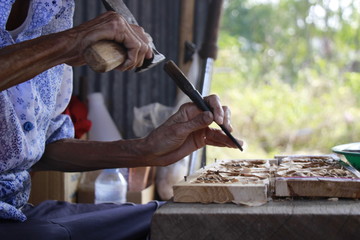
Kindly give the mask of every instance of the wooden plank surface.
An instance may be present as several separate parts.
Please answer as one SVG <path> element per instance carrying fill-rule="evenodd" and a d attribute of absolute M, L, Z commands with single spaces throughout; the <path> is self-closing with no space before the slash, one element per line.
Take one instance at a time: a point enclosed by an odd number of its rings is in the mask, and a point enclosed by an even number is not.
<path fill-rule="evenodd" d="M 186 47 L 186 42 L 193 43 L 193 39 L 194 19 L 195 4 L 195 0 L 182 0 L 181 3 L 180 19 L 179 28 L 179 52 L 178 63 L 180 69 L 187 75 L 189 71 L 192 61 L 185 62 L 185 56 L 186 50 L 185 45 Z"/>
<path fill-rule="evenodd" d="M 244 239 L 250 240 L 269 239 L 297 239 L 301 240 L 308 239 L 324 240 L 341 239 L 359 239 L 360 233 L 360 202 L 357 200 L 348 200 L 330 201 L 325 199 L 313 200 L 291 200 L 272 201 L 267 204 L 257 207 L 248 207 L 240 205 L 230 204 L 211 204 L 189 203 L 179 203 L 169 202 L 157 210 L 153 218 L 151 229 L 151 235 L 153 240 L 158 240 L 175 239 L 179 240 L 186 239 L 206 240 L 219 239 L 223 240 Z"/>

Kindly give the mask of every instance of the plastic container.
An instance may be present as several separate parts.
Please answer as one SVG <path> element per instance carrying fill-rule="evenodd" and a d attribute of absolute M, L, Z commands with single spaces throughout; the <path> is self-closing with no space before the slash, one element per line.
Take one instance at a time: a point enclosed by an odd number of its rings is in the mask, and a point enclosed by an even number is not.
<path fill-rule="evenodd" d="M 95 201 L 95 181 L 102 171 L 103 170 L 95 170 L 97 171 L 92 171 L 82 172 L 80 178 L 78 187 L 77 200 L 78 203 L 94 203 Z"/>
<path fill-rule="evenodd" d="M 127 184 L 126 180 L 121 173 L 119 169 L 104 169 L 96 179 L 95 184 L 95 204 L 104 203 L 111 203 L 120 204 L 126 202 Z"/>

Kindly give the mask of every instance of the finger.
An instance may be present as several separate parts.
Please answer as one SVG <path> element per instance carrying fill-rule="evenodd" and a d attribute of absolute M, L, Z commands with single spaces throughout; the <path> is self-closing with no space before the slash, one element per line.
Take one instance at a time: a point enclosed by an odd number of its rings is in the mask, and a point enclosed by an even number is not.
<path fill-rule="evenodd" d="M 130 70 L 136 67 L 140 67 L 143 63 L 145 56 L 146 52 L 147 52 L 149 47 L 147 43 L 146 44 L 130 24 L 126 23 L 123 32 L 122 36 L 119 36 L 120 40 L 123 44 L 127 50 L 127 55 L 128 55 L 126 60 L 119 68 L 125 71 L 126 70 Z"/>
<path fill-rule="evenodd" d="M 147 57 L 149 49 L 149 46 L 139 41 L 136 46 L 134 42 L 134 44 L 131 44 L 135 47 L 129 48 L 128 49 L 128 57 L 127 59 L 121 67 L 125 70 L 130 70 L 136 67 L 141 67 L 143 64 L 145 58 Z M 150 53 L 152 57 L 152 52 L 150 52 Z"/>
<path fill-rule="evenodd" d="M 237 148 L 236 144 L 226 135 L 219 129 L 215 129 L 209 128 L 206 132 L 205 141 L 207 145 L 222 147 Z M 238 139 L 236 139 L 238 143 L 242 146 L 243 145 L 243 141 Z"/>
<path fill-rule="evenodd" d="M 147 37 L 149 41 L 149 50 L 146 56 L 148 59 L 152 58 L 154 54 L 153 52 L 153 48 L 151 47 L 150 43 L 153 43 L 153 38 L 150 36 L 151 35 L 146 33 Z"/>
<path fill-rule="evenodd" d="M 142 44 L 138 41 L 137 37 L 129 33 L 127 33 L 125 37 L 124 35 L 124 39 L 126 39 L 123 43 L 125 47 L 127 50 L 127 57 L 124 63 L 119 66 L 119 68 L 123 71 L 130 70 L 134 68 L 135 68 L 138 63 L 139 56 L 139 52 L 141 45 Z"/>
<path fill-rule="evenodd" d="M 226 106 L 221 107 L 223 108 L 224 116 L 223 124 L 228 131 L 230 132 L 234 131 L 233 130 L 230 120 L 231 116 L 231 110 Z"/>
<path fill-rule="evenodd" d="M 150 34 L 149 34 L 145 32 L 144 33 L 146 37 L 147 41 L 144 42 L 147 42 L 149 44 L 153 42 L 153 39 Z"/>
<path fill-rule="evenodd" d="M 221 105 L 219 97 L 216 95 L 211 95 L 204 98 L 205 100 L 211 108 L 213 112 L 214 116 L 214 118 L 215 122 L 219 124 L 223 124 L 224 118 L 224 113 L 223 108 Z"/>
<path fill-rule="evenodd" d="M 135 25 L 130 24 L 130 26 L 138 38 L 141 44 L 139 48 L 138 57 L 138 61 L 136 65 L 136 67 L 141 67 L 143 64 L 145 58 L 151 58 L 152 56 L 152 50 L 149 45 L 150 41 L 149 36 L 144 30 L 142 27 Z"/>
<path fill-rule="evenodd" d="M 168 119 L 169 120 L 164 123 L 166 125 L 171 125 L 175 123 L 180 123 L 185 122 L 190 120 L 188 119 L 192 119 L 194 118 L 198 115 L 202 113 L 204 113 L 193 103 L 189 102 L 180 106 L 179 110 Z"/>
<path fill-rule="evenodd" d="M 153 54 L 153 51 L 151 47 L 150 48 L 150 43 L 154 42 L 153 41 L 152 37 L 147 33 L 146 33 L 142 27 L 135 25 L 131 25 L 131 26 L 133 29 L 141 39 L 144 43 L 144 46 L 146 46 L 145 50 L 144 48 L 145 54 L 145 58 L 149 59 L 152 58 Z"/>
<path fill-rule="evenodd" d="M 157 156 L 167 152 L 172 151 L 179 148 L 183 148 L 189 150 L 194 150 L 200 147 L 205 145 L 205 132 L 203 131 L 213 120 L 211 112 L 203 112 L 203 113 L 192 119 L 188 121 L 183 121 L 177 122 L 176 119 L 169 119 L 162 125 L 154 131 L 149 135 L 149 138 L 158 143 L 154 148 Z M 190 153 L 189 151 L 186 153 Z M 168 123 L 171 122 L 171 124 Z"/>
<path fill-rule="evenodd" d="M 179 124 L 179 128 L 181 132 L 182 130 L 185 137 L 186 134 L 186 136 L 198 130 L 208 127 L 213 121 L 213 114 L 210 112 L 203 112 L 194 118 L 190 120 Z"/>

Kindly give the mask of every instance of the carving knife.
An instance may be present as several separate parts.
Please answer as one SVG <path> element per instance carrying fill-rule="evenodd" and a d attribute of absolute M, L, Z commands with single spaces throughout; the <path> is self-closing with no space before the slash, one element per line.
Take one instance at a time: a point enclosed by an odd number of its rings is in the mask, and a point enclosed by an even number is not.
<path fill-rule="evenodd" d="M 212 111 L 204 99 L 191 83 L 174 62 L 170 60 L 165 63 L 164 68 L 164 69 L 167 73 L 174 81 L 179 88 L 203 111 Z M 231 134 L 226 128 L 224 125 L 220 124 L 219 125 L 222 130 L 236 145 L 242 152 L 243 150 L 242 146 L 239 143 Z"/>

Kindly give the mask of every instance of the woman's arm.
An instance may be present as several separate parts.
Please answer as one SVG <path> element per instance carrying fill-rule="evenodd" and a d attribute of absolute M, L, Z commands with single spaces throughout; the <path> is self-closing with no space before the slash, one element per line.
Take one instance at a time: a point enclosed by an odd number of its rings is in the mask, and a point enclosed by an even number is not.
<path fill-rule="evenodd" d="M 145 58 L 151 58 L 152 54 L 152 50 L 148 45 L 147 36 L 142 28 L 129 25 L 124 18 L 114 12 L 106 12 L 98 17 L 69 30 L 44 36 L 0 49 L 0 91 L 26 81 L 46 70 L 59 64 L 66 63 L 73 65 L 84 65 L 83 54 L 86 48 L 98 41 L 103 40 L 111 40 L 123 44 L 127 50 L 127 59 L 118 69 L 123 71 L 132 69 L 141 65 Z"/>
<path fill-rule="evenodd" d="M 69 51 L 69 45 L 67 44 L 69 36 L 59 33 L 57 34 L 53 34 L 28 41 L 0 49 L 0 91 L 1 91 L 18 84 L 30 79 L 48 69 L 64 62 L 63 53 Z"/>
<path fill-rule="evenodd" d="M 230 110 L 226 107 L 221 107 L 220 102 L 217 96 L 213 95 L 205 98 L 214 110 L 214 115 L 210 112 L 203 112 L 197 108 L 194 104 L 190 103 L 182 105 L 178 111 L 159 127 L 153 131 L 146 137 L 132 140 L 124 140 L 109 142 L 101 142 L 70 139 L 61 140 L 47 145 L 45 153 L 40 161 L 34 166 L 34 170 L 84 171 L 106 168 L 136 167 L 143 166 L 165 166 L 176 162 L 194 151 L 207 145 L 236 148 L 236 145 L 219 129 L 214 129 L 207 127 L 214 121 L 220 124 L 224 124 L 227 129 L 231 130 L 230 121 Z"/>
<path fill-rule="evenodd" d="M 123 168 L 145 166 L 149 165 L 148 160 L 151 159 L 151 152 L 147 149 L 146 144 L 144 139 L 124 140 L 109 142 L 90 141 L 75 139 L 64 139 L 48 144 L 46 147 L 45 152 L 41 160 L 33 166 L 32 170 L 52 170 L 69 172 L 78 171 L 87 171 L 108 168 Z"/>

